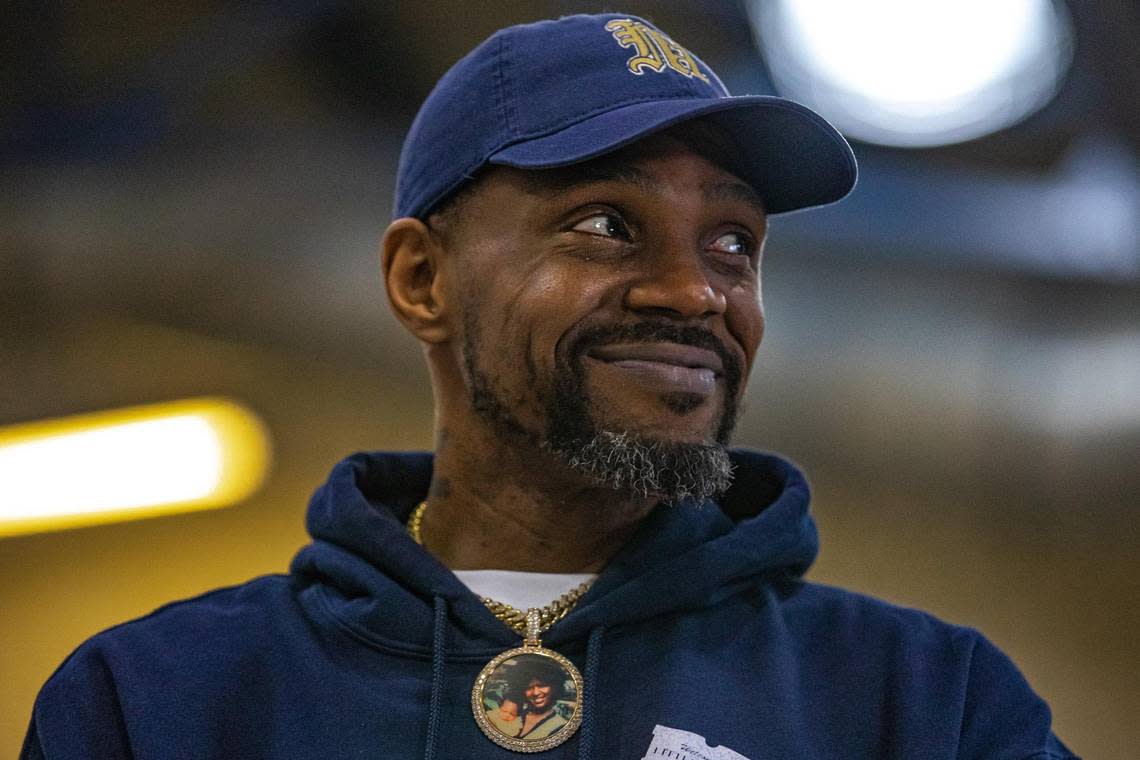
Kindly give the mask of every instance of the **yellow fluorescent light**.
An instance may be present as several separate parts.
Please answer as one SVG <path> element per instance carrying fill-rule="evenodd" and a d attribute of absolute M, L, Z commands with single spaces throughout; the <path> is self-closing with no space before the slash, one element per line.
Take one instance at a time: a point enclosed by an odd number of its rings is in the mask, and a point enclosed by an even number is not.
<path fill-rule="evenodd" d="M 249 497 L 264 481 L 271 456 L 266 428 L 252 412 L 231 400 L 203 398 L 75 416 L 0 428 L 0 536 L 43 531 L 227 506 Z"/>

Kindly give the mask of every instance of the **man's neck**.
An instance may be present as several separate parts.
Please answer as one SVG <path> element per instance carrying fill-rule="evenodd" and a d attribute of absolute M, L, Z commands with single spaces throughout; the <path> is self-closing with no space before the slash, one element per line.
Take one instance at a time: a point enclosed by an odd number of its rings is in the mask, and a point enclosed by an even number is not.
<path fill-rule="evenodd" d="M 587 483 L 584 477 L 572 472 L 548 453 L 529 447 L 511 447 L 484 440 L 475 445 L 462 445 L 439 435 L 433 477 L 421 528 L 424 546 L 451 569 L 494 569 L 562 573 L 598 572 L 629 539 L 657 501 L 651 498 L 632 497 Z"/>

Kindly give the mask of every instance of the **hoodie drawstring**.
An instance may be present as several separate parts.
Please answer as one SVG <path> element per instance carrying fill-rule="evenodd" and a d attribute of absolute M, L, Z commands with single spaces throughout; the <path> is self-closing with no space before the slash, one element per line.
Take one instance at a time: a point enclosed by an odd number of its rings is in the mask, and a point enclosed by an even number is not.
<path fill-rule="evenodd" d="M 432 648 L 432 683 L 424 760 L 434 760 L 439 727 L 439 717 L 441 709 L 445 660 L 447 606 L 443 596 L 434 596 L 434 618 Z"/>
<path fill-rule="evenodd" d="M 595 712 L 593 706 L 596 699 L 596 692 L 602 637 L 604 629 L 601 625 L 591 630 L 588 641 L 585 665 L 584 684 L 584 693 L 582 697 L 582 705 L 583 715 L 580 728 L 578 760 L 591 760 L 592 756 L 595 726 L 594 721 Z"/>

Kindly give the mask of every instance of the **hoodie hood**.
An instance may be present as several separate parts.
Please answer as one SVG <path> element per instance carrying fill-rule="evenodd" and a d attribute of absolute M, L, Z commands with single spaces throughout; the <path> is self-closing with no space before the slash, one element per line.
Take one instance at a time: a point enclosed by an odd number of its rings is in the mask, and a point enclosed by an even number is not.
<path fill-rule="evenodd" d="M 342 624 L 377 644 L 427 654 L 431 649 L 436 599 L 445 601 L 451 626 L 450 653 L 478 656 L 518 644 L 518 636 L 497 620 L 454 574 L 408 536 L 404 523 L 427 492 L 432 472 L 432 455 L 425 453 L 360 453 L 341 461 L 311 500 L 306 523 L 314 541 L 298 553 L 290 569 L 304 596 L 319 594 L 323 606 Z M 716 503 L 656 507 L 629 542 L 611 561 L 572 612 L 543 635 L 545 645 L 557 646 L 583 640 L 592 629 L 633 623 L 662 614 L 705 607 L 767 578 L 801 576 L 818 553 L 817 531 L 809 512 L 809 488 L 798 468 L 775 455 L 733 449 L 734 484 Z"/>

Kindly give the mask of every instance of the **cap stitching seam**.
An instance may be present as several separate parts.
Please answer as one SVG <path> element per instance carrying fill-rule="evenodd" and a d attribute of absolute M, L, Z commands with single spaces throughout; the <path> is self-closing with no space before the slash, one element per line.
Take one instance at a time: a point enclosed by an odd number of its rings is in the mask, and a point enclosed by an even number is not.
<path fill-rule="evenodd" d="M 509 81 L 506 71 L 506 42 L 505 35 L 499 37 L 499 48 L 494 77 L 495 91 L 498 110 L 504 126 L 503 131 L 508 135 L 514 135 L 517 131 L 512 115 L 512 110 L 509 104 L 510 100 L 508 91 Z"/>
<path fill-rule="evenodd" d="M 500 35 L 496 43 L 500 54 L 496 58 L 496 64 L 493 70 L 493 75 L 492 80 L 495 104 L 495 110 L 503 124 L 504 130 L 509 129 L 503 103 L 501 82 L 502 46 L 502 38 Z"/>

